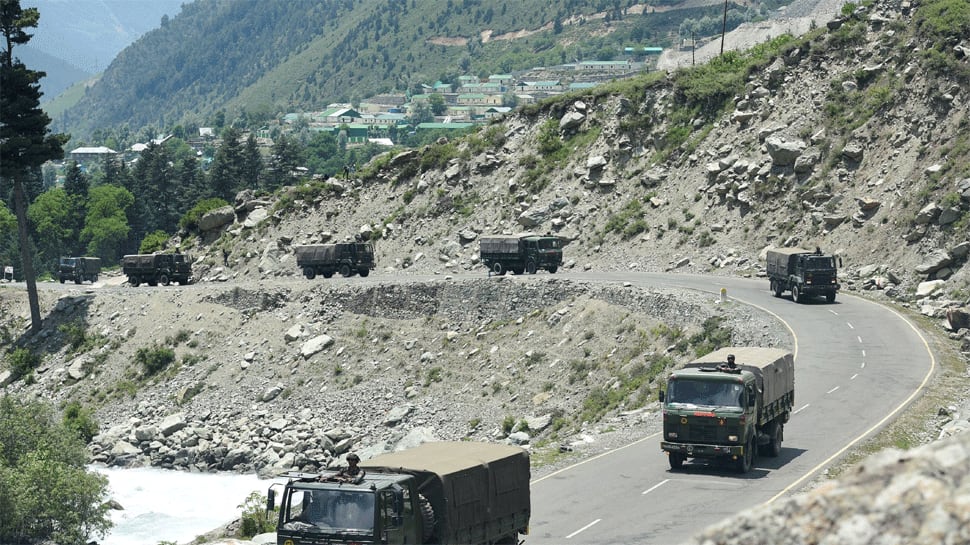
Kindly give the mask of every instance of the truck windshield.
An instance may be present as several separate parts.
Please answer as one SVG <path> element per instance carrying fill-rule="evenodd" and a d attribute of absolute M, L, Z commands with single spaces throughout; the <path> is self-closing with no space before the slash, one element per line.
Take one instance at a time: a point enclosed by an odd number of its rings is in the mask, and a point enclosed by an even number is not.
<path fill-rule="evenodd" d="M 835 264 L 832 257 L 809 257 L 805 262 L 805 270 L 831 270 L 835 268 Z"/>
<path fill-rule="evenodd" d="M 671 381 L 668 388 L 667 403 L 672 404 L 698 405 L 742 408 L 742 400 L 743 386 L 739 383 L 684 378 Z"/>
<path fill-rule="evenodd" d="M 558 238 L 550 238 L 546 239 L 539 239 L 538 244 L 539 248 L 545 250 L 554 249 L 558 249 L 560 246 L 560 242 Z"/>
<path fill-rule="evenodd" d="M 283 505 L 283 528 L 287 530 L 312 531 L 335 534 L 340 533 L 373 534 L 375 521 L 374 507 L 375 503 L 375 494 L 366 491 L 335 489 L 293 489 L 289 497 L 288 505 Z"/>
<path fill-rule="evenodd" d="M 73 258 L 64 257 L 60 258 L 60 265 L 66 267 L 74 267 L 76 263 L 76 258 Z"/>

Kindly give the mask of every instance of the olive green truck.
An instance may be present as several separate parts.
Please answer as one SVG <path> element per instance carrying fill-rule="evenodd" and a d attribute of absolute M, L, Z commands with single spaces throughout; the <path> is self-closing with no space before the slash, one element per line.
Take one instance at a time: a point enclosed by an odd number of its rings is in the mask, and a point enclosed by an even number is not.
<path fill-rule="evenodd" d="M 836 267 L 841 265 L 841 259 L 830 254 L 823 254 L 819 248 L 814 251 L 799 248 L 780 248 L 766 250 L 766 273 L 769 279 L 769 288 L 775 297 L 780 297 L 786 291 L 791 291 L 793 302 L 800 303 L 807 302 L 810 297 L 825 296 L 827 303 L 833 303 L 840 288 Z"/>
<path fill-rule="evenodd" d="M 349 277 L 356 273 L 365 278 L 376 266 L 373 244 L 361 242 L 342 243 L 294 246 L 297 265 L 307 279 L 314 279 L 318 274 L 330 279 L 335 272 L 344 277 Z"/>
<path fill-rule="evenodd" d="M 781 349 L 754 347 L 729 347 L 720 349 L 688 363 L 669 375 L 666 392 L 660 391 L 663 419 L 663 436 L 660 447 L 668 456 L 671 469 L 680 470 L 687 459 L 721 459 L 730 461 L 740 473 L 746 473 L 751 469 L 757 449 L 774 458 L 780 455 L 785 423 L 789 420 L 794 402 L 794 359 L 791 353 Z M 735 355 L 736 365 L 733 369 L 726 364 L 729 353 Z"/>
<path fill-rule="evenodd" d="M 380 455 L 360 463 L 365 476 L 348 481 L 335 472 L 286 474 L 279 505 L 277 545 L 422 544 L 519 544 L 519 534 L 527 534 L 530 516 L 530 463 L 527 450 L 514 446 L 471 442 L 430 442 L 407 450 Z M 276 483 L 270 487 L 267 499 L 267 512 L 276 509 Z"/>
<path fill-rule="evenodd" d="M 479 242 L 480 246 L 480 259 L 482 264 L 489 269 L 490 274 L 503 275 L 507 272 L 535 274 L 539 270 L 546 270 L 551 273 L 555 273 L 562 266 L 564 239 L 553 235 L 537 235 L 524 233 L 518 235 L 482 237 Z"/>

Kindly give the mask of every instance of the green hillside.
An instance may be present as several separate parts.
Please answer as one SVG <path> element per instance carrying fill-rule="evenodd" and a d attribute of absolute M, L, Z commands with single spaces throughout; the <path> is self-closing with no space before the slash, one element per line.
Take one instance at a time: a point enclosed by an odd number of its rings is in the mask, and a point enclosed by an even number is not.
<path fill-rule="evenodd" d="M 296 0 L 284 2 L 241 2 L 230 0 L 200 0 L 184 6 L 180 14 L 126 48 L 76 104 L 55 116 L 55 129 L 83 137 L 99 129 L 126 125 L 132 128 L 207 125 L 217 112 L 224 111 L 227 119 L 267 120 L 285 112 L 318 109 L 333 101 L 354 102 L 380 92 L 403 92 L 437 80 L 451 82 L 464 73 L 482 76 L 580 60 L 607 60 L 631 45 L 668 47 L 679 39 L 686 18 L 713 33 L 712 21 L 719 31 L 722 4 L 679 9 L 673 2 L 660 9 L 635 0 L 531 0 L 488 2 L 477 0 Z M 728 27 L 757 18 L 780 5 L 775 2 L 741 8 L 729 3 Z"/>

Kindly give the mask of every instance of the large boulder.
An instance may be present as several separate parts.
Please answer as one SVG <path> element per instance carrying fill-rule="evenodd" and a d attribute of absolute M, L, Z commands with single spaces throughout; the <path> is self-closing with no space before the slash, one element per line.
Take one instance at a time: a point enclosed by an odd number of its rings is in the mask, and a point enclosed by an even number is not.
<path fill-rule="evenodd" d="M 777 166 L 789 166 L 793 165 L 797 159 L 806 148 L 805 142 L 798 140 L 787 140 L 777 136 L 771 136 L 765 140 L 766 148 L 773 164 Z"/>
<path fill-rule="evenodd" d="M 235 219 L 235 212 L 232 206 L 227 205 L 208 212 L 201 217 L 198 222 L 198 227 L 201 232 L 206 232 L 218 229 L 233 223 Z"/>

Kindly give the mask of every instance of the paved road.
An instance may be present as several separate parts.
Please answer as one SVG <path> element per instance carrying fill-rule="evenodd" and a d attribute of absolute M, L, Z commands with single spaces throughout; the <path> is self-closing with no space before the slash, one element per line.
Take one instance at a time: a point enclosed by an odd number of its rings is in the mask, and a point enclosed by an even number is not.
<path fill-rule="evenodd" d="M 619 273 L 589 275 L 571 274 L 563 276 L 585 280 L 626 281 L 638 286 L 673 285 L 709 291 L 714 298 L 724 286 L 730 298 L 752 304 L 776 315 L 788 325 L 796 341 L 796 411 L 786 428 L 782 455 L 778 458 L 757 457 L 753 471 L 743 476 L 716 464 L 689 464 L 680 472 L 671 472 L 665 455 L 659 450 L 659 434 L 646 435 L 641 441 L 533 481 L 533 518 L 526 545 L 577 543 L 582 544 L 675 544 L 686 540 L 695 532 L 734 513 L 792 493 L 851 447 L 886 423 L 913 399 L 935 369 L 935 360 L 921 334 L 896 312 L 862 299 L 841 294 L 835 304 L 794 304 L 789 297 L 777 299 L 769 294 L 766 280 L 754 280 L 654 274 Z"/>
<path fill-rule="evenodd" d="M 766 280 L 643 273 L 564 273 L 555 276 L 590 282 L 628 282 L 638 287 L 677 286 L 706 291 L 715 299 L 723 286 L 730 298 L 774 314 L 790 328 L 795 342 L 792 348 L 796 356 L 796 411 L 786 428 L 782 455 L 777 458 L 756 458 L 754 470 L 744 476 L 717 464 L 688 464 L 685 471 L 671 472 L 655 431 L 645 430 L 642 440 L 533 481 L 533 517 L 526 545 L 560 544 L 676 544 L 689 538 L 693 533 L 738 511 L 774 500 L 799 489 L 841 455 L 895 417 L 918 394 L 936 368 L 934 358 L 920 332 L 892 309 L 842 293 L 835 304 L 794 304 L 789 297 L 775 298 L 768 292 Z M 356 277 L 339 281 L 367 283 L 388 282 L 387 276 L 377 275 L 364 279 Z M 205 289 L 206 283 L 186 287 L 137 289 Z M 430 275 L 407 277 L 412 281 L 444 278 Z M 127 287 L 95 285 L 95 289 L 135 289 Z M 46 283 L 40 289 L 63 289 L 62 285 Z M 481 277 L 485 274 L 469 274 L 456 277 Z M 529 282 L 528 274 L 515 280 Z"/>

